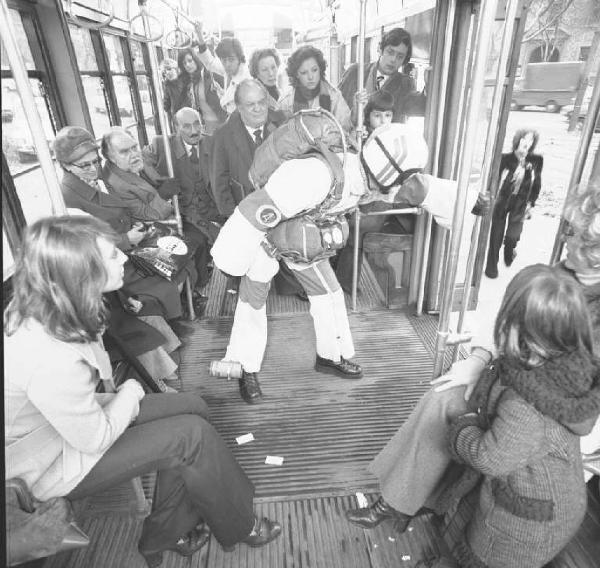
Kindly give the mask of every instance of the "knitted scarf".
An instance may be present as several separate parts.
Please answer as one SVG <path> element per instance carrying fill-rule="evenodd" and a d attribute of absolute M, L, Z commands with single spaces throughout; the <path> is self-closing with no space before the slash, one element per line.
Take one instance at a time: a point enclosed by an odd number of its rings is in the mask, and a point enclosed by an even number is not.
<path fill-rule="evenodd" d="M 331 98 L 324 80 L 321 80 L 319 84 L 315 89 L 309 90 L 299 85 L 294 90 L 294 94 L 293 113 L 303 109 L 308 109 L 312 100 L 318 96 L 319 98 L 319 106 L 327 111 L 331 111 Z"/>
<path fill-rule="evenodd" d="M 524 369 L 521 364 L 500 356 L 496 362 L 496 371 L 503 385 L 513 388 L 519 395 L 543 414 L 563 424 L 579 423 L 597 416 L 600 412 L 600 362 L 581 350 L 545 362 L 542 366 L 531 369 Z"/>

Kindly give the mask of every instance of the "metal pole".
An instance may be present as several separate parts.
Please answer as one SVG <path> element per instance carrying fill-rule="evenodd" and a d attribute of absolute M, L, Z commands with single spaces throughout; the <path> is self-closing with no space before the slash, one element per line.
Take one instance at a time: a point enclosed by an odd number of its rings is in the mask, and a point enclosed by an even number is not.
<path fill-rule="evenodd" d="M 454 208 L 453 225 L 450 237 L 449 253 L 445 272 L 446 280 L 443 288 L 438 335 L 436 345 L 436 353 L 433 371 L 433 376 L 438 377 L 442 370 L 448 332 L 450 314 L 456 277 L 459 252 L 462 234 L 462 223 L 465 211 L 467 194 L 477 131 L 476 127 L 479 111 L 479 104 L 482 98 L 485 75 L 485 69 L 497 6 L 499 0 L 483 0 L 480 20 L 480 24 L 475 47 L 475 62 L 468 102 L 462 160 L 459 167 L 457 197 Z"/>
<path fill-rule="evenodd" d="M 430 162 L 432 175 L 436 176 L 439 172 L 440 141 L 442 137 L 443 120 L 445 111 L 446 95 L 447 86 L 449 78 L 450 55 L 452 46 L 452 32 L 454 25 L 456 10 L 456 0 L 451 0 L 448 9 L 444 34 L 445 41 L 440 71 L 441 75 L 441 84 L 437 95 L 438 101 L 436 121 L 437 129 L 436 127 L 434 155 Z M 416 309 L 416 314 L 420 316 L 423 311 L 425 284 L 428 266 L 429 254 L 433 222 L 432 216 L 427 213 L 424 234 L 424 239 L 418 286 Z"/>
<path fill-rule="evenodd" d="M 46 137 L 36 104 L 26 68 L 20 54 L 6 0 L 0 0 L 0 34 L 17 88 L 28 125 L 33 137 L 33 140 L 49 197 L 51 202 L 53 215 L 63 215 L 67 212 L 53 160 L 51 156 Z"/>
<path fill-rule="evenodd" d="M 595 125 L 600 115 L 600 77 L 596 76 L 591 99 L 589 103 L 587 116 L 584 121 L 577 151 L 576 150 L 574 164 L 569 184 L 565 203 L 569 201 L 570 196 L 574 193 L 582 177 Z M 566 228 L 566 221 L 561 217 L 550 260 L 551 265 L 559 261 L 561 257 L 564 244 L 564 239 L 563 235 Z"/>
<path fill-rule="evenodd" d="M 514 27 L 518 6 L 521 0 L 509 0 L 506 16 L 497 70 L 485 151 L 481 179 L 487 181 L 492 166 L 494 149 L 496 142 L 498 131 L 497 125 L 501 112 L 503 97 L 505 90 L 507 66 L 512 45 Z M 481 225 L 481 216 L 476 216 L 473 225 L 471 240 L 465 273 L 463 297 L 459 312 L 459 317 L 457 325 L 457 335 L 462 334 L 465 316 L 469 305 L 472 279 Z M 458 344 L 454 346 L 452 360 L 457 361 L 460 347 Z"/>
<path fill-rule="evenodd" d="M 158 104 L 158 115 L 164 146 L 167 171 L 169 177 L 174 177 L 174 171 L 172 159 L 170 141 L 168 131 L 168 123 L 166 114 L 161 104 Z M 163 98 L 162 86 L 159 76 L 158 63 L 155 49 L 152 43 L 148 43 L 148 49 L 152 83 L 160 103 Z M 150 25 L 146 8 L 146 0 L 138 0 L 146 37 L 151 37 Z M 192 294 L 190 279 L 186 277 L 185 286 L 188 303 L 189 316 L 191 320 L 195 319 L 195 312 L 193 307 Z M 179 234 L 183 235 L 182 221 L 178 201 L 178 195 L 171 197 L 174 210 L 177 226 Z"/>
<path fill-rule="evenodd" d="M 358 45 L 358 62 L 357 85 L 357 92 L 362 92 L 364 88 L 364 48 L 366 29 L 366 6 L 367 0 L 360 0 L 360 15 Z M 358 263 L 360 239 L 360 211 L 357 206 L 354 216 L 354 238 L 352 286 L 352 310 L 357 311 L 358 268 Z M 363 102 L 359 100 L 357 107 L 357 130 L 356 128 L 358 151 L 360 152 L 362 148 L 363 120 Z"/>

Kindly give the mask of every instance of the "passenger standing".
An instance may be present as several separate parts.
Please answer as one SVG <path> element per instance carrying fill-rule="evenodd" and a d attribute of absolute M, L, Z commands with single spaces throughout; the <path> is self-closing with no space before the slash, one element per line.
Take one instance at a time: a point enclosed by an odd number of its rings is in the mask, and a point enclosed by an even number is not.
<path fill-rule="evenodd" d="M 280 59 L 276 50 L 272 48 L 258 49 L 252 54 L 249 65 L 249 69 L 251 76 L 260 81 L 266 87 L 268 94 L 268 104 L 270 109 L 279 110 L 279 101 L 282 95 L 278 86 L 278 76 L 280 63 Z"/>
<path fill-rule="evenodd" d="M 300 110 L 320 107 L 332 113 L 340 123 L 345 132 L 349 133 L 352 127 L 351 114 L 350 109 L 339 90 L 329 83 L 325 77 L 327 64 L 322 52 L 313 46 L 307 45 L 299 48 L 290 55 L 287 64 L 287 73 L 293 88 L 281 99 L 279 109 L 289 116 Z"/>
<path fill-rule="evenodd" d="M 379 45 L 379 57 L 377 61 L 366 65 L 364 69 L 364 93 L 358 93 L 358 63 L 352 64 L 343 75 L 338 87 L 349 107 L 354 109 L 358 97 L 362 97 L 363 101 L 367 102 L 368 96 L 379 90 L 385 90 L 394 96 L 393 122 L 405 122 L 408 115 L 417 114 L 422 115 L 424 110 L 424 96 L 416 92 L 416 87 L 414 79 L 402 71 L 403 67 L 409 64 L 412 53 L 412 40 L 410 34 L 402 28 L 394 28 L 384 34 Z"/>
<path fill-rule="evenodd" d="M 263 546 L 282 532 L 278 523 L 253 515 L 254 487 L 217 432 L 206 420 L 209 411 L 204 401 L 193 393 L 146 395 L 138 382 L 131 378 L 115 389 L 110 363 L 100 337 L 106 323 L 102 294 L 117 290 L 122 284 L 125 255 L 114 246 L 119 237 L 103 222 L 88 216 L 41 219 L 26 229 L 14 277 L 14 294 L 5 312 L 4 340 L 5 448 L 7 478 L 22 478 L 36 499 L 43 501 L 56 497 L 79 499 L 119 484 L 141 474 L 158 471 L 151 513 L 144 520 L 138 547 L 149 568 L 160 567 L 164 551 L 170 550 L 189 557 L 207 543 L 209 536 L 205 523 L 223 548 L 242 542 L 252 546 Z M 98 395 L 95 389 L 102 380 L 106 393 Z M 35 345 L 36 357 L 30 355 Z"/>
<path fill-rule="evenodd" d="M 217 128 L 227 120 L 227 113 L 221 108 L 220 97 L 223 87 L 224 80 L 223 76 L 205 68 L 195 50 L 191 49 L 181 50 L 178 57 L 180 96 L 178 102 L 172 109 L 173 114 L 183 107 L 191 107 L 198 111 L 202 118 L 207 135 L 212 135 Z"/>
<path fill-rule="evenodd" d="M 196 264 L 199 279 L 198 285 L 203 286 L 208 283 L 211 271 L 209 249 L 219 231 L 219 216 L 210 187 L 209 170 L 209 151 L 202 133 L 202 124 L 198 112 L 188 107 L 184 107 L 175 114 L 174 120 L 176 134 L 170 136 L 170 149 L 175 178 L 179 186 L 177 191 L 182 219 L 186 225 L 190 225 L 203 234 L 207 243 L 202 248 L 202 258 L 198 258 Z M 158 185 L 167 178 L 168 174 L 163 136 L 156 136 L 143 151 L 144 171 L 154 185 Z"/>
<path fill-rule="evenodd" d="M 492 213 L 492 220 L 487 260 L 485 274 L 490 278 L 496 278 L 498 274 L 498 265 L 500 249 L 504 239 L 504 261 L 506 266 L 510 267 L 516 255 L 516 247 L 522 231 L 524 223 L 530 211 L 534 207 L 541 188 L 541 176 L 543 165 L 543 156 L 533 153 L 540 138 L 536 130 L 522 129 L 515 133 L 512 144 L 512 152 L 503 154 L 500 163 L 500 170 L 499 187 Z"/>
<path fill-rule="evenodd" d="M 168 116 L 170 124 L 172 124 L 173 116 L 177 112 L 182 90 L 179 82 L 177 61 L 165 57 L 160 63 L 161 70 L 163 94 L 163 107 Z"/>
<path fill-rule="evenodd" d="M 218 130 L 213 138 L 213 176 L 212 185 L 214 197 L 220 214 L 228 219 L 236 207 L 246 196 L 254 191 L 254 187 L 250 181 L 248 175 L 256 149 L 279 125 L 270 119 L 267 100 L 268 94 L 263 84 L 255 79 L 246 79 L 239 86 L 235 94 L 237 110 L 233 112 L 227 123 Z M 277 292 L 283 295 L 298 295 L 301 300 L 308 301 L 304 291 L 293 274 L 283 265 L 275 280 Z"/>
<path fill-rule="evenodd" d="M 216 73 L 225 77 L 224 89 L 219 90 L 220 104 L 222 109 L 229 115 L 236 110 L 236 104 L 234 98 L 237 87 L 243 80 L 250 77 L 246 64 L 246 60 L 241 43 L 237 38 L 226 37 L 221 40 L 215 49 L 216 57 L 210 52 L 204 40 L 202 32 L 201 26 L 197 25 L 196 32 L 198 39 L 198 47 L 200 60 L 209 71 Z"/>

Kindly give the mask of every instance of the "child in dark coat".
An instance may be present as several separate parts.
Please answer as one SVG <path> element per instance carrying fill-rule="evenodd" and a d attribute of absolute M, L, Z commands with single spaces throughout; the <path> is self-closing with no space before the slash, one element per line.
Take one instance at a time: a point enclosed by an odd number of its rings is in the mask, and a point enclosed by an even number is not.
<path fill-rule="evenodd" d="M 585 299 L 577 282 L 564 270 L 536 264 L 520 271 L 508 286 L 495 324 L 494 337 L 500 355 L 489 367 L 480 380 L 469 402 L 470 413 L 458 417 L 450 427 L 450 444 L 454 458 L 483 475 L 478 504 L 463 540 L 454 552 L 462 567 L 517 568 L 541 567 L 553 558 L 575 534 L 585 514 L 586 494 L 578 437 L 589 433 L 600 411 L 600 364 L 593 354 L 591 327 Z"/>

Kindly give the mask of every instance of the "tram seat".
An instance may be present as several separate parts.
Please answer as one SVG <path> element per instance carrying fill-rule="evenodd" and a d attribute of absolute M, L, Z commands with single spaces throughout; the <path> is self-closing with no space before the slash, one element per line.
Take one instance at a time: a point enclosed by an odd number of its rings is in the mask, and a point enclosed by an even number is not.
<path fill-rule="evenodd" d="M 363 241 L 363 251 L 367 257 L 386 299 L 386 306 L 390 308 L 403 306 L 408 303 L 408 291 L 413 242 L 413 234 L 397 234 L 372 232 L 365 234 Z"/>

